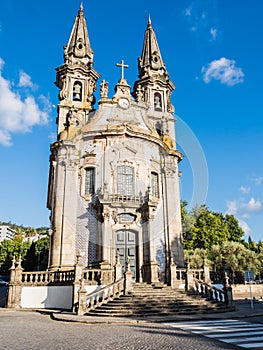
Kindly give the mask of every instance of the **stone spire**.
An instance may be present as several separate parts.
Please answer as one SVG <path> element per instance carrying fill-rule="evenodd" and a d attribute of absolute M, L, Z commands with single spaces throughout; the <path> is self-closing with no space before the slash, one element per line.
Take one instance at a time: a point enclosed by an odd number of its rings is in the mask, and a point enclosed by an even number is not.
<path fill-rule="evenodd" d="M 55 84 L 60 89 L 59 94 L 58 116 L 57 120 L 58 126 L 58 135 L 62 135 L 69 134 L 66 129 L 72 128 L 72 123 L 73 123 L 80 127 L 88 121 L 88 113 L 94 110 L 95 100 L 94 93 L 96 89 L 96 83 L 100 75 L 93 67 L 93 55 L 94 53 L 90 46 L 90 42 L 86 22 L 84 15 L 82 3 L 81 4 L 76 17 L 73 26 L 69 40 L 67 45 L 64 46 L 64 63 L 55 70 L 57 71 Z"/>
<path fill-rule="evenodd" d="M 90 42 L 87 28 L 86 21 L 84 15 L 82 2 L 79 9 L 78 14 L 75 19 L 74 23 L 68 43 L 64 48 L 64 57 L 65 63 L 68 59 L 74 62 L 77 59 L 81 59 L 86 65 L 93 66 L 93 51 L 90 46 Z"/>
<path fill-rule="evenodd" d="M 166 73 L 167 74 L 164 62 L 163 62 L 158 44 L 155 33 L 152 27 L 150 16 L 149 15 L 147 28 L 145 32 L 142 52 L 141 56 L 142 57 L 138 59 L 139 77 L 141 79 L 146 76 L 150 76 L 153 73 L 157 71 L 163 75 Z"/>
<path fill-rule="evenodd" d="M 144 35 L 143 47 L 141 56 L 138 60 L 139 81 L 138 79 L 134 85 L 133 95 L 137 102 L 143 102 L 153 111 L 162 113 L 166 112 L 170 113 L 174 113 L 174 108 L 171 103 L 170 98 L 171 94 L 175 87 L 169 77 L 164 61 L 163 61 L 155 33 L 153 29 L 150 17 L 149 16 L 147 28 Z"/>

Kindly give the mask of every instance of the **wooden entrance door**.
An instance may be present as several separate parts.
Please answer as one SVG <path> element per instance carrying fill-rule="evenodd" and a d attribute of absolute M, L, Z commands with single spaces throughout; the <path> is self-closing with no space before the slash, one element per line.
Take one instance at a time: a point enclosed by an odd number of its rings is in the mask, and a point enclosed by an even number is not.
<path fill-rule="evenodd" d="M 123 273 L 125 272 L 125 268 L 127 259 L 129 256 L 130 262 L 131 270 L 133 277 L 133 279 L 136 279 L 136 235 L 134 232 L 127 230 L 121 230 L 116 232 L 116 251 L 117 251 L 119 255 Z"/>

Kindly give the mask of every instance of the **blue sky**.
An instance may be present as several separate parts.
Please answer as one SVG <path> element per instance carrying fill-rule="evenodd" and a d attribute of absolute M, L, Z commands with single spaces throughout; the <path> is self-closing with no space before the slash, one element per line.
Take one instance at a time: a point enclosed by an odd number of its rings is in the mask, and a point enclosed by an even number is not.
<path fill-rule="evenodd" d="M 262 111 L 263 91 L 262 87 L 263 75 L 262 19 L 263 2 L 259 0 L 168 0 L 162 3 L 152 0 L 136 0 L 132 2 L 114 1 L 84 1 L 83 3 L 92 48 L 96 54 L 94 67 L 109 84 L 109 96 L 114 94 L 114 87 L 121 75 L 116 65 L 122 58 L 130 65 L 125 74 L 131 87 L 137 78 L 137 59 L 141 53 L 144 32 L 149 14 L 171 79 L 177 87 L 171 98 L 177 113 L 177 136 L 178 146 L 186 155 L 181 165 L 181 198 L 189 202 L 189 207 L 205 202 L 211 210 L 234 214 L 247 234 L 257 241 L 263 237 L 263 156 L 263 115 Z M 49 213 L 46 207 L 46 200 L 49 162 L 49 146 L 56 132 L 56 110 L 58 90 L 55 86 L 55 68 L 63 63 L 63 45 L 67 43 L 80 2 L 76 0 L 36 1 L 9 0 L 0 3 L 0 174 L 0 220 L 36 227 L 49 225 Z"/>

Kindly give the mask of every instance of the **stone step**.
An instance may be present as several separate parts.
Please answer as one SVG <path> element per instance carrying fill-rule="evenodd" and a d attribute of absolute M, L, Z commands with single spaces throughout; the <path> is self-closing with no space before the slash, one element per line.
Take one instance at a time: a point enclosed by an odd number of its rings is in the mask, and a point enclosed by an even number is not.
<path fill-rule="evenodd" d="M 200 313 L 219 312 L 225 307 L 217 303 L 210 302 L 198 295 L 188 295 L 182 291 L 174 290 L 162 284 L 158 284 L 158 286 L 154 286 L 146 284 L 133 284 L 133 291 L 128 295 L 122 296 L 111 301 L 106 304 L 102 305 L 88 313 L 89 315 L 117 317 L 121 317 L 125 316 L 130 317 L 146 317 L 153 316 L 157 317 L 162 316 L 189 315 Z"/>
<path fill-rule="evenodd" d="M 123 305 L 128 307 L 132 305 L 138 305 L 142 306 L 149 305 L 178 305 L 176 306 L 183 305 L 185 306 L 190 305 L 207 305 L 207 301 L 205 300 L 197 300 L 193 301 L 185 300 L 176 300 L 178 299 L 170 300 L 158 300 L 154 299 L 150 300 L 136 299 L 130 298 L 132 299 L 123 299 L 119 298 L 121 299 L 116 299 L 109 302 L 107 303 L 112 306 L 117 305 Z M 214 304 L 210 302 L 209 302 L 209 304 Z"/>
<path fill-rule="evenodd" d="M 130 310 L 134 309 L 138 309 L 142 308 L 146 310 L 151 309 L 177 309 L 175 310 L 190 308 L 188 307 L 195 308 L 203 308 L 208 307 L 208 306 L 209 305 L 192 304 L 187 305 L 182 303 L 180 304 L 175 303 L 173 304 L 156 304 L 158 303 L 148 305 L 146 304 L 136 304 L 138 303 L 131 304 L 133 303 L 125 304 L 114 304 L 108 303 L 101 306 L 100 305 L 100 309 L 108 309 L 106 310 L 115 309 L 113 310 L 120 309 L 125 310 L 130 309 Z M 213 305 L 209 306 L 210 307 L 214 307 L 214 305 L 212 306 Z"/>
<path fill-rule="evenodd" d="M 202 314 L 208 314 L 212 312 L 223 312 L 227 310 L 224 308 L 200 308 L 196 310 L 192 308 L 187 308 L 189 309 L 175 310 L 167 310 L 165 309 L 161 310 L 157 309 L 147 310 L 147 311 L 143 309 L 135 310 L 117 310 L 119 311 L 113 310 L 100 310 L 96 309 L 92 311 L 88 312 L 90 316 L 118 317 L 142 317 L 140 318 L 153 316 L 158 317 L 164 316 L 187 315 L 193 315 L 197 313 Z"/>

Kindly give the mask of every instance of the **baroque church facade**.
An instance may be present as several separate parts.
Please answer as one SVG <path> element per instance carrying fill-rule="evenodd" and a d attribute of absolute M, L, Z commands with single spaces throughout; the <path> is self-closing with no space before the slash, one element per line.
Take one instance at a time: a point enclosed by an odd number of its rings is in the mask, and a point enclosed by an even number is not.
<path fill-rule="evenodd" d="M 123 61 L 119 64 L 122 74 L 115 87 L 113 96 L 109 96 L 108 82 L 101 80 L 99 87 L 99 97 L 97 105 L 94 95 L 100 75 L 93 67 L 94 61 L 82 5 L 80 5 L 68 43 L 64 48 L 64 63 L 56 69 L 56 85 L 59 90 L 59 102 L 57 110 L 57 141 L 51 144 L 50 167 L 47 205 L 50 210 L 50 217 L 52 230 L 49 263 L 49 270 L 69 270 L 75 265 L 77 255 L 80 255 L 84 266 L 115 266 L 117 256 L 125 271 L 125 262 L 129 260 L 134 280 L 147 282 L 168 281 L 170 268 L 173 263 L 180 267 L 184 266 L 180 205 L 179 173 L 178 166 L 183 156 L 176 148 L 174 107 L 171 103 L 170 97 L 175 87 L 167 72 L 150 19 L 145 31 L 141 56 L 138 60 L 138 78 L 135 82 L 132 91 L 124 76 L 125 65 Z"/>

